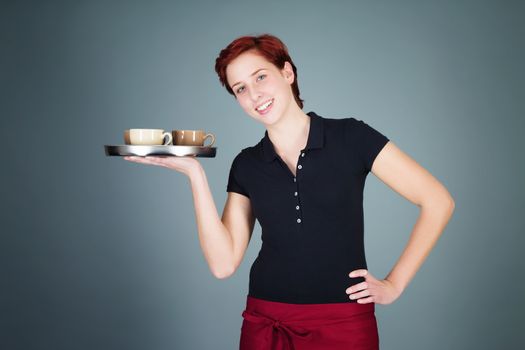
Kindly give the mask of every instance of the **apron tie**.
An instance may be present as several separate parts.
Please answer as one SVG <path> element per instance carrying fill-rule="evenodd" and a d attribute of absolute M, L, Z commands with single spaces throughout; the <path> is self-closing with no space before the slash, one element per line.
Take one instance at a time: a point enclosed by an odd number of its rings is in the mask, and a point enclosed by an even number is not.
<path fill-rule="evenodd" d="M 272 327 L 272 338 L 275 333 L 277 338 L 284 339 L 283 343 L 288 345 L 283 350 L 295 350 L 294 343 L 293 339 L 300 339 L 305 341 L 311 338 L 311 333 L 307 330 L 294 326 L 292 322 L 284 322 L 281 320 L 276 320 L 253 312 L 249 312 L 245 310 L 242 315 L 247 321 L 259 324 L 263 324 Z M 272 341 L 272 344 L 276 344 L 275 337 Z M 274 349 L 276 350 L 280 350 L 282 349 Z"/>

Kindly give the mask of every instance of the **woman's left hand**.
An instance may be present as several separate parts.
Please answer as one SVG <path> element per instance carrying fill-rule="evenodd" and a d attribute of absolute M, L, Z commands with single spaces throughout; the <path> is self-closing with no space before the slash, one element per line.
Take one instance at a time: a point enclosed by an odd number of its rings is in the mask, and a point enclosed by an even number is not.
<path fill-rule="evenodd" d="M 352 278 L 359 277 L 364 277 L 366 281 L 350 286 L 352 287 L 347 288 L 346 293 L 349 294 L 349 298 L 353 300 L 357 299 L 357 303 L 363 304 L 367 303 L 388 304 L 392 303 L 401 295 L 402 291 L 397 288 L 391 281 L 385 279 L 383 280 L 376 279 L 369 271 L 365 269 L 353 270 L 348 276 Z"/>

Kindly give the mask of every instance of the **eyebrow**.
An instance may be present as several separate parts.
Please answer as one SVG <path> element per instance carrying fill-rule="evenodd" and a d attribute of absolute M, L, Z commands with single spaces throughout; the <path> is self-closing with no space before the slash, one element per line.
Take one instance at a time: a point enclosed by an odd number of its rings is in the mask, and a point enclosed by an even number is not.
<path fill-rule="evenodd" d="M 250 75 L 251 76 L 253 76 L 262 70 L 265 70 L 265 68 L 261 68 L 257 70 Z M 234 84 L 231 86 L 232 90 L 234 86 L 238 84 L 240 84 L 240 82 L 238 82 Z"/>

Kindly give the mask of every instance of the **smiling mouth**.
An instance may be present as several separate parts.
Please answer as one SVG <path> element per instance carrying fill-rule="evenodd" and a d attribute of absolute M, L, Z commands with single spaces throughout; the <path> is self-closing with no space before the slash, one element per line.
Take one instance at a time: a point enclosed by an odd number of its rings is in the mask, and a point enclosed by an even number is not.
<path fill-rule="evenodd" d="M 274 99 L 272 99 L 259 106 L 255 108 L 256 110 L 260 112 L 266 110 L 267 108 L 273 104 Z"/>

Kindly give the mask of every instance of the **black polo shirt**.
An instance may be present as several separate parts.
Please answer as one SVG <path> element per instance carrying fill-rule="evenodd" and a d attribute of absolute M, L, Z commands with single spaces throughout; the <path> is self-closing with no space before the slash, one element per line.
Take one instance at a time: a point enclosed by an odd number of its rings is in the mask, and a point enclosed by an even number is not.
<path fill-rule="evenodd" d="M 363 192 L 366 176 L 370 172 L 374 159 L 389 139 L 381 133 L 362 121 L 354 118 L 335 119 L 322 117 L 309 111 L 310 125 L 306 147 L 300 153 L 295 176 L 275 150 L 266 130 L 264 137 L 254 146 L 245 148 L 233 159 L 226 190 L 239 193 L 249 197 L 254 213 L 262 229 L 262 247 L 250 270 L 249 295 L 254 297 L 272 301 L 301 304 L 351 302 L 345 291 L 349 286 L 365 280 L 361 277 L 352 279 L 347 275 L 353 270 L 367 267 L 364 248 L 363 201 Z"/>

